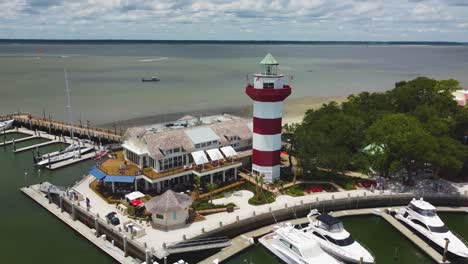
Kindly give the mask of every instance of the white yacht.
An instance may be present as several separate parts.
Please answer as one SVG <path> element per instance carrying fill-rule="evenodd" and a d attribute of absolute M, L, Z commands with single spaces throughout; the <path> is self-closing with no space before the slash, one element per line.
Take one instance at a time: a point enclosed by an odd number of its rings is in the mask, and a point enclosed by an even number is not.
<path fill-rule="evenodd" d="M 329 264 L 342 263 L 342 262 L 323 251 L 318 243 L 310 235 L 295 228 L 289 222 L 287 224 L 281 227 L 276 227 L 275 231 L 260 238 L 259 242 L 270 251 L 283 261 L 289 264 L 319 264 L 317 263 Z"/>
<path fill-rule="evenodd" d="M 74 159 L 78 158 L 82 155 L 87 153 L 93 150 L 95 148 L 91 147 L 87 147 L 85 148 L 71 151 L 61 154 L 48 158 L 43 159 L 36 163 L 37 166 L 44 166 L 62 161 L 70 159 Z"/>
<path fill-rule="evenodd" d="M 13 118 L 12 120 L 1 121 L 0 124 L 0 131 L 9 130 L 7 129 L 11 128 L 14 122 Z"/>
<path fill-rule="evenodd" d="M 340 219 L 334 217 L 328 214 L 321 214 L 316 210 L 312 210 L 307 216 L 310 222 L 308 226 L 301 231 L 308 233 L 320 244 L 321 248 L 330 254 L 348 263 L 374 263 L 375 260 L 372 254 L 358 242 L 354 240 L 344 227 Z"/>
<path fill-rule="evenodd" d="M 396 211 L 395 217 L 431 241 L 443 250 L 445 247 L 447 238 L 449 240 L 448 249 L 449 252 L 459 257 L 468 258 L 468 249 L 466 244 L 447 228 L 437 214 L 435 207 L 421 198 L 420 200 L 413 199 L 407 207 L 400 209 Z"/>

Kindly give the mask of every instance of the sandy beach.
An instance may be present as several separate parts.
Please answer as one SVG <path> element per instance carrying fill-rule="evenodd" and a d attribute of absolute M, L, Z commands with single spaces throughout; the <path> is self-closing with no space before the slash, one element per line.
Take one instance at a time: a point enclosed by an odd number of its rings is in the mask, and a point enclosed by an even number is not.
<path fill-rule="evenodd" d="M 215 114 L 226 113 L 243 117 L 251 118 L 252 112 L 252 105 L 244 105 L 246 106 L 223 108 L 203 109 L 191 112 L 182 112 L 159 115 L 154 115 L 124 120 L 114 123 L 107 123 L 100 125 L 100 127 L 111 128 L 115 125 L 119 128 L 125 129 L 129 127 L 147 125 L 175 120 L 185 115 L 200 116 L 213 115 Z M 297 123 L 301 122 L 307 110 L 312 109 L 316 109 L 326 103 L 333 101 L 340 103 L 346 100 L 347 96 L 308 96 L 304 97 L 287 99 L 284 105 L 283 124 L 290 123 Z"/>
<path fill-rule="evenodd" d="M 334 101 L 340 103 L 346 101 L 347 96 L 332 96 L 326 97 L 309 96 L 305 97 L 288 99 L 285 102 L 283 113 L 283 124 L 290 123 L 301 123 L 306 111 L 310 109 L 316 109 L 320 108 L 323 104 L 328 103 Z"/>

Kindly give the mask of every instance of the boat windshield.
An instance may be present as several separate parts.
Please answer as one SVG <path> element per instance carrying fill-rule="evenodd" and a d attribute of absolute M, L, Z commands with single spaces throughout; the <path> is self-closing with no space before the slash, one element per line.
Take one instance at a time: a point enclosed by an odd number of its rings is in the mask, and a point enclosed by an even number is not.
<path fill-rule="evenodd" d="M 423 216 L 433 217 L 437 215 L 436 210 L 430 209 L 422 209 L 417 207 L 412 204 L 410 204 L 409 207 L 410 209 Z"/>
<path fill-rule="evenodd" d="M 342 223 L 340 222 L 335 224 L 334 224 L 329 227 L 329 231 L 332 232 L 339 232 L 343 230 L 344 228 Z"/>
<path fill-rule="evenodd" d="M 332 243 L 342 247 L 350 245 L 355 242 L 351 235 L 344 239 L 333 239 L 332 237 L 325 235 L 325 238 Z"/>
<path fill-rule="evenodd" d="M 446 233 L 450 230 L 444 225 L 442 226 L 428 226 L 431 232 L 438 233 Z"/>

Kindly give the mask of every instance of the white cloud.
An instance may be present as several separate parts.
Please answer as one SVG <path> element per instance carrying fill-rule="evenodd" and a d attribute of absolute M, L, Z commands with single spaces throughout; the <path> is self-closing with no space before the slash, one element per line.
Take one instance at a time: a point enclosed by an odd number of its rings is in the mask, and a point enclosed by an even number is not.
<path fill-rule="evenodd" d="M 407 38 L 412 37 L 416 40 L 450 40 L 468 41 L 468 2 L 460 0 L 280 0 L 89 0 L 0 0 L 0 38 L 80 38 L 94 36 L 101 38 L 153 38 L 160 31 L 167 38 L 179 39 L 183 38 L 204 39 L 204 31 L 212 38 L 227 39 L 250 39 L 345 40 L 382 40 Z M 405 36 L 406 32 L 415 32 L 410 36 Z M 196 31 L 186 25 L 194 25 Z M 42 29 L 39 35 L 36 29 Z"/>

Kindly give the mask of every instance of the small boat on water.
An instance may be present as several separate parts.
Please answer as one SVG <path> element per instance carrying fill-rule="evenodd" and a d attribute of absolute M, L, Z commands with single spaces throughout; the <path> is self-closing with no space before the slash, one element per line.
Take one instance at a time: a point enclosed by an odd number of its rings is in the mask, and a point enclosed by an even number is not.
<path fill-rule="evenodd" d="M 12 120 L 8 120 L 0 122 L 0 131 L 9 130 L 7 129 L 11 128 L 14 122 L 13 118 Z"/>
<path fill-rule="evenodd" d="M 51 157 L 46 157 L 48 158 L 43 159 L 36 163 L 37 166 L 44 166 L 66 160 L 79 158 L 80 156 L 89 152 L 93 150 L 95 148 L 91 147 L 84 147 L 86 148 L 81 148 Z"/>
<path fill-rule="evenodd" d="M 327 253 L 321 248 L 319 243 L 309 234 L 295 228 L 289 223 L 285 223 L 287 224 L 281 227 L 277 227 L 275 231 L 260 238 L 259 241 L 262 245 L 283 261 L 289 264 L 330 264 L 343 263 Z"/>
<path fill-rule="evenodd" d="M 156 82 L 160 81 L 160 79 L 156 77 L 153 76 L 153 77 L 147 79 L 143 78 L 142 77 L 142 82 Z"/>
<path fill-rule="evenodd" d="M 367 264 L 374 263 L 375 260 L 371 253 L 358 242 L 354 240 L 344 227 L 341 220 L 328 214 L 321 214 L 314 208 L 307 216 L 310 222 L 308 226 L 302 230 L 311 234 L 314 239 L 320 244 L 321 248 L 330 254 L 348 263 L 358 263 Z"/>
<path fill-rule="evenodd" d="M 399 220 L 416 231 L 417 232 L 439 247 L 439 250 L 444 250 L 448 239 L 448 252 L 453 254 L 456 256 L 464 258 L 468 258 L 468 248 L 466 242 L 465 242 L 447 228 L 443 221 L 439 218 L 435 207 L 421 198 L 420 200 L 413 199 L 408 206 L 400 209 L 396 211 L 395 218 Z"/>

